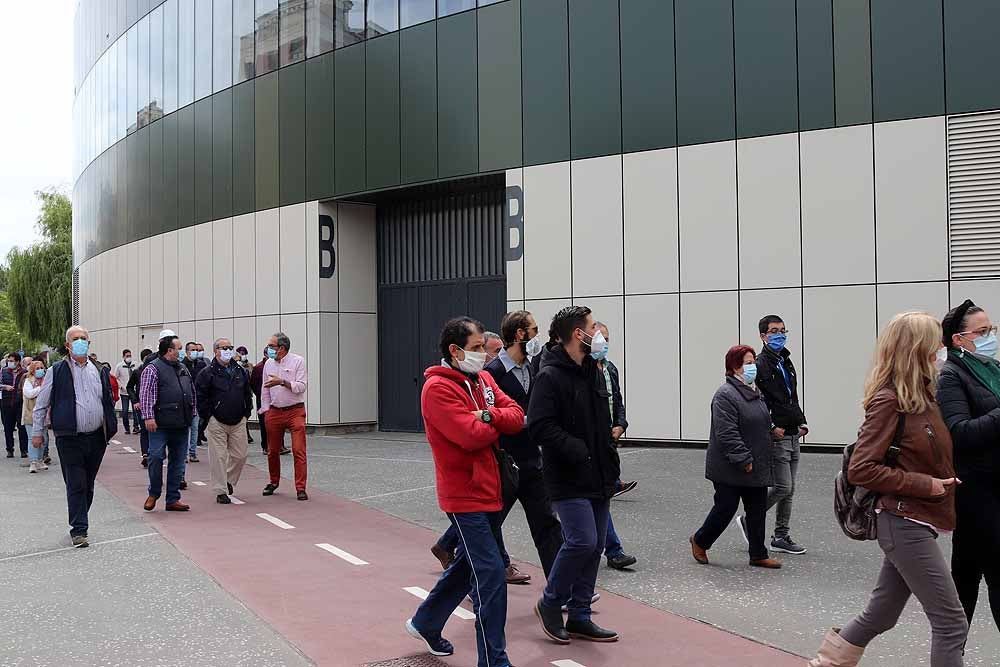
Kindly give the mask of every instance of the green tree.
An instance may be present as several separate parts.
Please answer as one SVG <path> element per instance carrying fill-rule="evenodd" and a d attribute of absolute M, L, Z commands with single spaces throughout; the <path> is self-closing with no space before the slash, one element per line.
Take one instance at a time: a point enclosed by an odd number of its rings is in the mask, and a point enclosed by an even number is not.
<path fill-rule="evenodd" d="M 16 329 L 24 336 L 26 346 L 29 339 L 43 341 L 54 347 L 59 346 L 72 319 L 72 207 L 69 197 L 58 189 L 53 188 L 35 193 L 42 206 L 36 225 L 42 239 L 25 249 L 15 247 L 8 254 L 6 272 L 6 293 Z"/>

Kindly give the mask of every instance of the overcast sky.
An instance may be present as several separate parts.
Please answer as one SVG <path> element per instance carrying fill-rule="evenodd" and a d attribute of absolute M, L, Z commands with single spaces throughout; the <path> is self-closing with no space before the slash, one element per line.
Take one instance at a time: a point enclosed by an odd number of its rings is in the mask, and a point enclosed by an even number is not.
<path fill-rule="evenodd" d="M 60 185 L 70 192 L 72 156 L 71 123 L 73 99 L 72 65 L 73 17 L 77 0 L 34 0 L 29 2 L 4 2 L 4 43 L 5 63 L 0 69 L 0 259 L 5 260 L 8 250 L 15 245 L 27 245 L 37 238 L 35 226 L 39 208 L 33 191 Z"/>

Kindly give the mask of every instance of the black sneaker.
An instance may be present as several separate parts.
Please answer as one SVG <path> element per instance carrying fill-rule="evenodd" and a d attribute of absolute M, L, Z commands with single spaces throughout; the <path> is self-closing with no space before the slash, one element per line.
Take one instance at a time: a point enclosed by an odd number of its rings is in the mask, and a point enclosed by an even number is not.
<path fill-rule="evenodd" d="M 272 496 L 278 487 L 278 486 L 274 484 L 268 483 L 265 487 L 262 493 L 263 496 Z"/>
<path fill-rule="evenodd" d="M 413 624 L 411 619 L 406 620 L 405 629 L 408 634 L 415 639 L 422 641 L 425 645 L 429 653 L 435 656 L 449 656 L 454 654 L 454 646 L 448 641 L 439 635 L 435 636 L 426 635 L 418 630 Z"/>
<path fill-rule="evenodd" d="M 89 543 L 87 535 L 82 535 L 72 536 L 72 546 L 75 548 L 85 548 L 89 547 Z"/>
<path fill-rule="evenodd" d="M 609 567 L 618 570 L 623 570 L 636 564 L 637 560 L 635 556 L 624 554 L 607 558 L 607 563 Z"/>
<path fill-rule="evenodd" d="M 228 495 L 224 494 L 218 494 L 216 500 L 217 504 L 231 504 L 231 501 Z"/>
<path fill-rule="evenodd" d="M 181 490 L 187 490 L 188 486 L 187 481 L 182 479 L 180 483 L 179 488 Z"/>
<path fill-rule="evenodd" d="M 790 536 L 784 536 L 782 537 L 774 537 L 771 542 L 771 550 L 794 555 L 801 555 L 806 553 L 807 549 L 795 543 Z"/>
<path fill-rule="evenodd" d="M 542 629 L 545 635 L 557 643 L 562 644 L 570 644 L 570 637 L 564 625 L 562 614 L 561 610 L 557 607 L 551 607 L 543 602 L 545 600 L 539 599 L 534 608 L 534 613 L 541 623 Z"/>
<path fill-rule="evenodd" d="M 565 631 L 572 637 L 597 642 L 614 642 L 618 641 L 619 637 L 618 633 L 601 627 L 589 620 L 583 621 L 567 620 L 565 627 Z"/>
<path fill-rule="evenodd" d="M 148 457 L 147 455 L 143 455 L 140 462 L 142 467 L 147 468 L 148 468 Z"/>
<path fill-rule="evenodd" d="M 47 464 L 45 465 L 50 465 L 52 462 L 51 458 L 49 456 L 45 456 L 43 459 L 43 463 Z"/>
<path fill-rule="evenodd" d="M 14 456 L 13 451 L 7 451 L 6 458 L 14 458 Z"/>
<path fill-rule="evenodd" d="M 636 488 L 638 483 L 637 481 L 629 481 L 627 482 L 622 482 L 621 486 L 618 490 L 614 492 L 613 497 L 617 498 L 618 497 Z"/>
<path fill-rule="evenodd" d="M 305 490 L 301 490 L 297 491 L 297 500 L 301 501 L 305 501 L 308 500 L 308 496 Z"/>

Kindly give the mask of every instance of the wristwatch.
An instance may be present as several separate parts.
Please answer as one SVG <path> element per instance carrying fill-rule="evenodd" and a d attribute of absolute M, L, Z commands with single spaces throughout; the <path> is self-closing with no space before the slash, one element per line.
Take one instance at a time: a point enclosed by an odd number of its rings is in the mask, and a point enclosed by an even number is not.
<path fill-rule="evenodd" d="M 491 414 L 488 410 L 484 410 L 481 414 L 481 419 L 483 423 L 490 424 L 493 419 Z"/>

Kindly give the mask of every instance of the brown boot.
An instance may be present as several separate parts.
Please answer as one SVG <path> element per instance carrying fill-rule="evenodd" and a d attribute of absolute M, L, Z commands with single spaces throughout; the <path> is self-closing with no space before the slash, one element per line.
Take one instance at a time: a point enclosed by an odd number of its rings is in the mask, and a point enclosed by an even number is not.
<path fill-rule="evenodd" d="M 454 554 L 448 552 L 437 544 L 436 544 L 431 547 L 431 552 L 440 563 L 443 570 L 448 568 L 455 558 Z"/>
<path fill-rule="evenodd" d="M 506 569 L 505 574 L 506 584 L 523 585 L 527 584 L 531 579 L 530 575 L 523 573 L 521 573 L 515 565 L 511 564 Z"/>
<path fill-rule="evenodd" d="M 187 511 L 191 508 L 186 504 L 179 501 L 176 501 L 171 503 L 167 503 L 165 507 L 165 511 Z"/>
<path fill-rule="evenodd" d="M 693 558 L 699 563 L 704 565 L 710 563 L 707 555 L 707 551 L 696 543 L 693 534 L 689 539 Z"/>
<path fill-rule="evenodd" d="M 781 562 L 771 558 L 752 560 L 749 562 L 750 566 L 768 569 L 780 569 L 782 566 Z"/>
<path fill-rule="evenodd" d="M 146 511 L 151 511 L 155 508 L 157 497 L 152 496 L 148 496 L 142 508 Z"/>
<path fill-rule="evenodd" d="M 807 662 L 807 667 L 857 667 L 865 648 L 853 645 L 842 638 L 839 633 L 840 628 L 834 628 L 827 632 L 817 653 L 817 657 Z"/>

